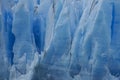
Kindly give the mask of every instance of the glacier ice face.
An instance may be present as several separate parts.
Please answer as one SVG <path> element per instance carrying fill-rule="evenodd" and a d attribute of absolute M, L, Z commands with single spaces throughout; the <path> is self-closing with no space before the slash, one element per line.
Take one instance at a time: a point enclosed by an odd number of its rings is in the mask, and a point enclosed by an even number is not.
<path fill-rule="evenodd" d="M 30 18 L 30 14 L 28 10 L 27 12 L 27 7 L 22 2 L 16 6 L 15 13 L 13 17 L 14 17 L 13 20 L 13 24 L 12 31 L 14 35 L 15 39 L 14 46 L 13 45 L 14 59 L 13 59 L 15 66 L 16 64 L 16 68 L 20 73 L 25 74 L 26 70 L 27 69 L 24 69 L 26 65 L 26 64 L 30 64 L 33 59 L 34 47 L 34 45 L 32 41 L 32 36 L 33 38 L 31 31 Z"/>
<path fill-rule="evenodd" d="M 120 13 L 119 9 L 120 1 L 118 0 L 60 0 L 0 0 L 0 58 L 0 80 L 120 80 L 120 40 L 119 36 L 120 32 L 119 28 L 120 24 Z"/>

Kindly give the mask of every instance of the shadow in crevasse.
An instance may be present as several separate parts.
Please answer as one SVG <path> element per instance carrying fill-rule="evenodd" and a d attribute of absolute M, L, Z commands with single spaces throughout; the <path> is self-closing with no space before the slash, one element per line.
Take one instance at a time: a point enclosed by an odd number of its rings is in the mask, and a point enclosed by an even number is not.
<path fill-rule="evenodd" d="M 38 64 L 35 68 L 34 70 L 34 74 L 33 75 L 32 80 L 55 80 L 52 78 L 53 77 L 49 75 L 49 71 L 47 67 L 43 66 L 42 64 Z"/>
<path fill-rule="evenodd" d="M 68 77 L 70 76 L 68 76 L 65 70 L 62 70 L 48 67 L 48 65 L 39 64 L 35 67 L 34 72 L 32 79 L 33 80 L 70 80 L 72 79 Z"/>

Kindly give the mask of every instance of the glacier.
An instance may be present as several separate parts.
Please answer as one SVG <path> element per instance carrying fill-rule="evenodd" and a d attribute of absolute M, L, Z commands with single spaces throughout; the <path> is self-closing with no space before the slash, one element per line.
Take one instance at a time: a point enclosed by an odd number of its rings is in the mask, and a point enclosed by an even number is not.
<path fill-rule="evenodd" d="M 120 0 L 0 0 L 0 80 L 120 80 L 120 37 L 119 39 L 120 31 Z"/>

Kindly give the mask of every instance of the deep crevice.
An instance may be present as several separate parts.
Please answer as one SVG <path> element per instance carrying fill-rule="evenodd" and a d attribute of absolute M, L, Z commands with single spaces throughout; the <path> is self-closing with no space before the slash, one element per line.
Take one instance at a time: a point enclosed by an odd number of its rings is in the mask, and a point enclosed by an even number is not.
<path fill-rule="evenodd" d="M 7 35 L 3 37 L 7 40 L 5 40 L 6 44 L 5 42 L 6 46 L 6 50 L 8 59 L 8 61 L 12 66 L 13 62 L 14 55 L 13 50 L 13 46 L 15 41 L 15 37 L 13 33 L 12 32 L 12 25 L 13 17 L 11 12 L 7 11 L 5 11 L 4 18 L 4 29 L 6 34 L 4 35 Z"/>
<path fill-rule="evenodd" d="M 41 37 L 40 24 L 40 20 L 39 19 L 35 19 L 33 23 L 33 32 L 35 40 L 35 44 L 38 52 L 41 54 Z"/>
<path fill-rule="evenodd" d="M 113 36 L 114 27 L 115 19 L 115 6 L 113 2 L 112 4 L 112 15 L 111 28 L 111 40 Z"/>

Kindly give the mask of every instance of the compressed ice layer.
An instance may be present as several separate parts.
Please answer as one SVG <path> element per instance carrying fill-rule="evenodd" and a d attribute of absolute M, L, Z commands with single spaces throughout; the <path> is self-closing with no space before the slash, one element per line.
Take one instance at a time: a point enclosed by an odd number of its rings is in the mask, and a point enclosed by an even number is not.
<path fill-rule="evenodd" d="M 119 30 L 120 22 L 120 13 L 119 9 L 120 1 L 118 0 L 88 0 L 90 1 L 84 0 L 1 0 L 0 3 L 0 61 L 0 79 L 5 80 L 63 80 L 119 80 L 120 78 L 120 46 L 119 48 L 120 40 L 119 36 L 120 32 Z"/>

